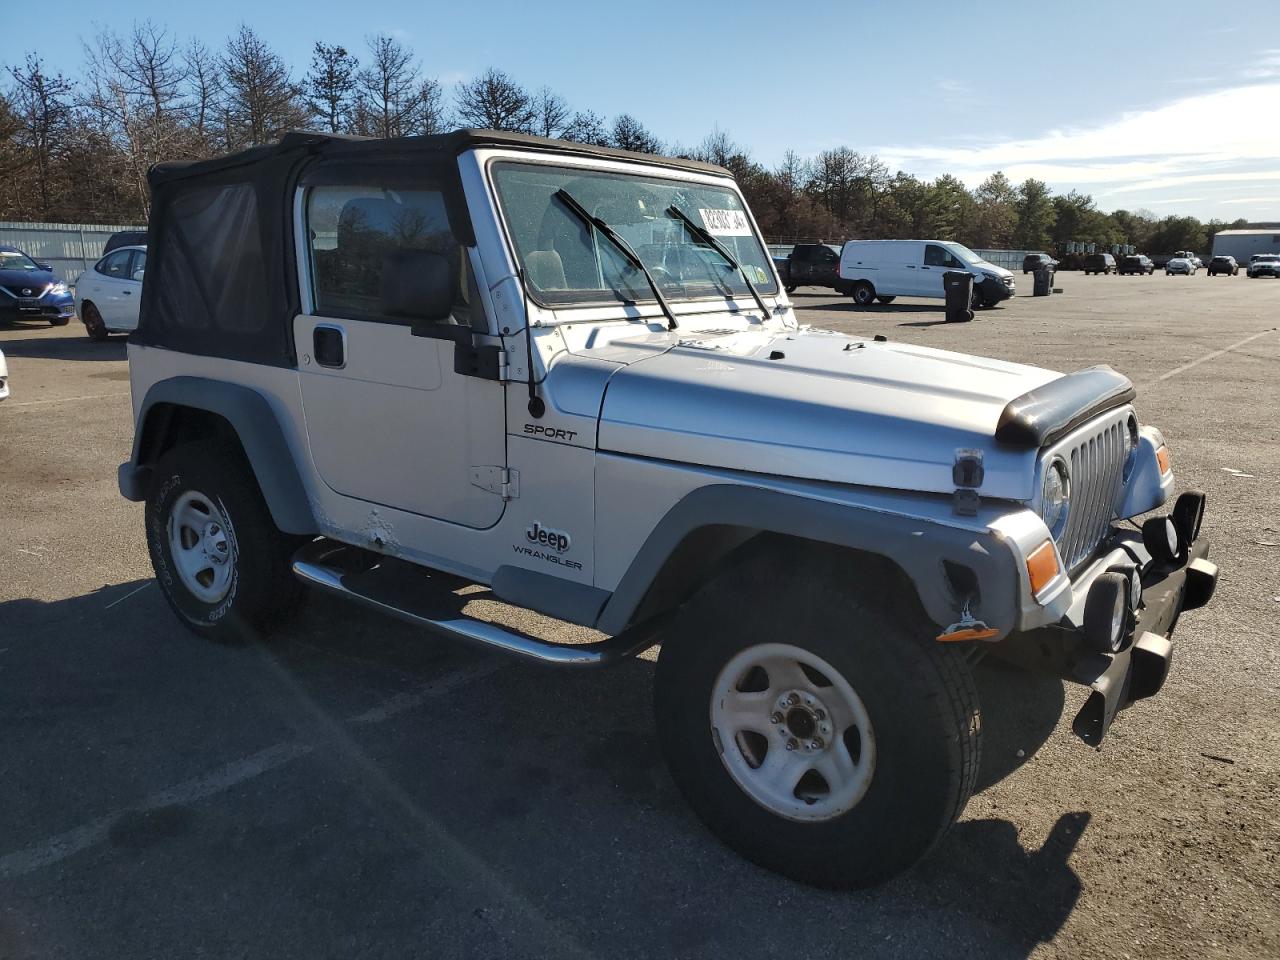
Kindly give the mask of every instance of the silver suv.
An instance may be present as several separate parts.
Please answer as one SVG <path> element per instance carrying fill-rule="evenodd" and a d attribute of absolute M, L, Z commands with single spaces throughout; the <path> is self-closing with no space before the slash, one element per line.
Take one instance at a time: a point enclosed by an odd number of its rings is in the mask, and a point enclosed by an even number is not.
<path fill-rule="evenodd" d="M 717 836 L 758 863 L 816 885 L 879 883 L 918 860 L 959 815 L 974 787 L 983 727 L 971 665 L 986 654 L 1047 671 L 1092 689 L 1074 729 L 1097 745 L 1120 709 L 1161 689 L 1179 613 L 1209 601 L 1217 579 L 1199 531 L 1204 496 L 1190 492 L 1136 530 L 1115 523 L 1166 505 L 1174 483 L 1161 433 L 1136 421 L 1131 383 L 1105 366 L 1068 374 L 799 326 L 740 190 L 724 168 L 490 131 L 463 132 L 387 141 L 301 135 L 223 159 L 155 167 L 149 272 L 129 353 L 136 429 L 132 458 L 118 472 L 122 495 L 145 504 L 146 535 L 158 582 L 181 623 L 215 642 L 253 641 L 283 624 L 315 588 L 442 633 L 557 666 L 603 666 L 661 643 L 654 693 L 659 739 L 674 780 Z M 458 589 L 480 583 L 500 600 L 605 634 L 598 642 L 569 645 L 469 617 Z"/>

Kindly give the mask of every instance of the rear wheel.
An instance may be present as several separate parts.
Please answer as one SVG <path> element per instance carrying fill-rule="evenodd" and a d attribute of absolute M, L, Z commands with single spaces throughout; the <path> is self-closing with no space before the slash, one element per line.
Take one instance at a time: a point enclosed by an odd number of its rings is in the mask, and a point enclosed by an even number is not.
<path fill-rule="evenodd" d="M 109 333 L 97 308 L 91 303 L 86 303 L 82 309 L 82 318 L 88 335 L 93 341 L 103 342 L 108 339 Z"/>
<path fill-rule="evenodd" d="M 794 293 L 797 288 L 797 285 L 786 285 L 785 288 L 785 292 L 789 294 Z"/>
<path fill-rule="evenodd" d="M 855 303 L 860 306 L 870 306 L 876 298 L 876 294 L 873 286 L 864 280 L 855 284 L 852 289 L 852 296 Z"/>
<path fill-rule="evenodd" d="M 145 509 L 148 546 L 156 578 L 168 603 L 187 627 L 200 636 L 222 643 L 245 643 L 294 614 L 306 594 L 291 572 L 291 556 L 305 540 L 277 530 L 248 463 L 237 445 L 224 442 L 182 444 L 166 452 L 155 466 Z"/>
<path fill-rule="evenodd" d="M 797 557 L 798 565 L 748 563 L 708 587 L 689 604 L 663 645 L 655 679 L 655 711 L 659 739 L 673 778 L 697 814 L 723 842 L 760 865 L 811 884 L 835 887 L 870 886 L 906 869 L 926 854 L 959 815 L 974 787 L 980 749 L 980 714 L 976 690 L 966 664 L 956 650 L 935 643 L 922 616 L 905 600 L 896 601 L 895 582 L 875 576 L 837 577 Z M 803 568 L 779 593 L 778 570 Z"/>

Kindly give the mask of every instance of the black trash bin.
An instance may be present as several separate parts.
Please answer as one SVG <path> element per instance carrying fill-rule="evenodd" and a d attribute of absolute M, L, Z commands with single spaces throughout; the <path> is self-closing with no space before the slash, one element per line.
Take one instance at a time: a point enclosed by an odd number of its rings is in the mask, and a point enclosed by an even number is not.
<path fill-rule="evenodd" d="M 948 271 L 943 274 L 945 297 L 945 318 L 947 322 L 967 322 L 972 320 L 974 315 L 971 308 L 973 296 L 973 275 L 965 271 Z"/>
<path fill-rule="evenodd" d="M 1034 272 L 1033 296 L 1051 296 L 1054 273 L 1052 268 L 1047 265 L 1040 265 Z"/>

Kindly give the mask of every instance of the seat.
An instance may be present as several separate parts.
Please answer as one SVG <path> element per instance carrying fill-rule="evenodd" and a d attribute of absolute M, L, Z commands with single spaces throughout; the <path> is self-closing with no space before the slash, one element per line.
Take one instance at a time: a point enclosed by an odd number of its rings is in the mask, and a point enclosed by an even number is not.
<path fill-rule="evenodd" d="M 565 271 L 560 254 L 554 250 L 533 250 L 526 255 L 526 264 L 530 281 L 538 288 L 544 290 L 562 290 L 567 288 Z"/>

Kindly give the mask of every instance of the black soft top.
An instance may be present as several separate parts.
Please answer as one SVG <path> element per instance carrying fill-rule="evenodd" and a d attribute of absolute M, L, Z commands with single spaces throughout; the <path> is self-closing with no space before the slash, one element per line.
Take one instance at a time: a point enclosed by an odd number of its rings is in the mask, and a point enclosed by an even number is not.
<path fill-rule="evenodd" d="M 432 159 L 452 158 L 469 149 L 483 147 L 506 147 L 567 156 L 579 156 L 621 160 L 654 166 L 722 176 L 733 176 L 724 167 L 695 160 L 662 156 L 552 139 L 518 133 L 480 129 L 462 129 L 447 133 L 384 139 L 318 132 L 298 131 L 286 133 L 279 142 L 205 160 L 164 162 L 151 167 L 149 179 L 153 188 L 177 179 L 213 174 L 249 165 L 262 164 L 290 154 L 303 153 L 322 157 L 358 160 L 384 155 L 420 154 Z"/>
<path fill-rule="evenodd" d="M 382 139 L 293 131 L 278 142 L 215 158 L 157 164 L 149 172 L 152 200 L 148 237 L 149 259 L 134 342 L 184 352 L 278 366 L 293 366 L 296 362 L 291 320 L 300 312 L 293 235 L 294 188 L 299 184 L 350 183 L 353 177 L 432 183 L 442 194 L 452 234 L 464 247 L 475 243 L 457 161 L 459 153 L 477 147 L 505 147 L 559 156 L 616 159 L 656 167 L 731 177 L 724 168 L 692 160 L 675 159 L 498 131 L 466 129 L 444 134 Z"/>

